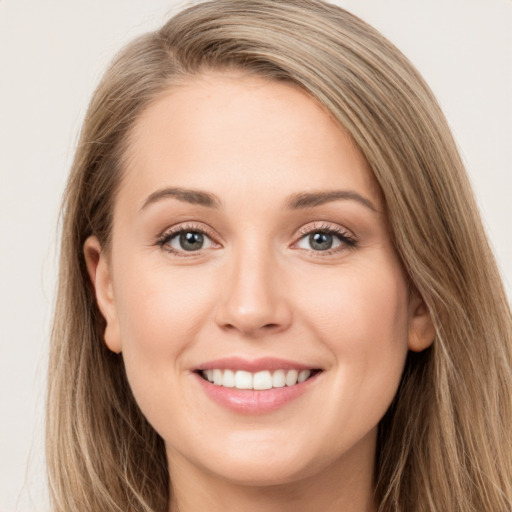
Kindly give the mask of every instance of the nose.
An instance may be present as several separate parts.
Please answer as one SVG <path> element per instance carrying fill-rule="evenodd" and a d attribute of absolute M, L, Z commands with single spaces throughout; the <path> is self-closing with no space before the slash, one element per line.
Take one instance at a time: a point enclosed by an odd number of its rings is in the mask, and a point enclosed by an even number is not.
<path fill-rule="evenodd" d="M 220 328 L 226 331 L 233 331 L 248 337 L 259 338 L 268 334 L 282 332 L 290 326 L 292 319 L 292 312 L 287 299 L 283 278 L 276 263 L 272 258 L 253 251 L 246 251 L 235 256 L 234 260 L 225 275 L 226 279 L 223 285 L 224 289 L 217 307 L 215 319 Z"/>

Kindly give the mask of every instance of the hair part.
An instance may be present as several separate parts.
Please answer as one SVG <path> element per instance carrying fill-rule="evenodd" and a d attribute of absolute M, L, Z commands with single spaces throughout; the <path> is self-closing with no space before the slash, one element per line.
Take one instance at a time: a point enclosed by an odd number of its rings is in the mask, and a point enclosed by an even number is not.
<path fill-rule="evenodd" d="M 55 512 L 88 510 L 163 512 L 168 509 L 170 483 L 163 441 L 140 412 L 128 385 L 121 355 L 110 353 L 103 341 L 105 322 L 97 307 L 82 253 L 87 236 L 96 235 L 105 251 L 109 247 L 115 196 L 122 178 L 131 131 L 144 109 L 175 85 L 206 72 L 232 69 L 274 80 L 296 84 L 318 101 L 349 133 L 366 158 L 381 189 L 385 201 L 391 236 L 410 282 L 422 296 L 436 326 L 434 346 L 423 352 L 409 354 L 397 396 L 380 424 L 376 471 L 376 499 L 382 512 L 421 512 L 443 510 L 504 512 L 512 508 L 511 399 L 512 333 L 510 309 L 459 154 L 445 119 L 431 91 L 409 61 L 375 29 L 339 7 L 315 0 L 215 0 L 194 5 L 171 19 L 161 29 L 137 39 L 118 56 L 104 76 L 90 103 L 64 198 L 59 285 L 51 348 L 48 403 L 47 454 L 51 494 Z"/>

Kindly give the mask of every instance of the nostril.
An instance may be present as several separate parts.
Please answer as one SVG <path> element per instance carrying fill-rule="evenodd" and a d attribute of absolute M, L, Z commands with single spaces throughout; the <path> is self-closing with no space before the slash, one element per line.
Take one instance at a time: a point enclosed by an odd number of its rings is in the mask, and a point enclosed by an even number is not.
<path fill-rule="evenodd" d="M 288 305 L 283 302 L 274 304 L 271 300 L 262 300 L 255 301 L 254 297 L 250 296 L 244 301 L 236 297 L 232 300 L 220 303 L 217 308 L 215 315 L 215 321 L 220 328 L 226 332 L 237 331 L 244 335 L 251 336 L 259 336 L 264 333 L 266 334 L 275 333 L 287 329 L 291 324 L 292 315 Z"/>

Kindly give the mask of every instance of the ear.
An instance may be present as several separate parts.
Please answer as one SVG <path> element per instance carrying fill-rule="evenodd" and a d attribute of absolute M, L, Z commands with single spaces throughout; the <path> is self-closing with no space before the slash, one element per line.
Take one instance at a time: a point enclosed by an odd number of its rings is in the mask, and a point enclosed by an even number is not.
<path fill-rule="evenodd" d="M 435 335 L 435 328 L 432 321 L 430 313 L 422 297 L 416 290 L 412 290 L 410 295 L 409 314 L 408 346 L 411 351 L 420 352 L 429 347 L 433 343 Z"/>
<path fill-rule="evenodd" d="M 110 263 L 107 254 L 102 249 L 99 241 L 96 236 L 90 236 L 85 242 L 83 247 L 85 260 L 89 276 L 95 291 L 96 298 L 99 309 L 106 322 L 106 326 L 104 336 L 105 343 L 112 352 L 119 353 L 122 351 L 117 312 L 114 298 Z"/>

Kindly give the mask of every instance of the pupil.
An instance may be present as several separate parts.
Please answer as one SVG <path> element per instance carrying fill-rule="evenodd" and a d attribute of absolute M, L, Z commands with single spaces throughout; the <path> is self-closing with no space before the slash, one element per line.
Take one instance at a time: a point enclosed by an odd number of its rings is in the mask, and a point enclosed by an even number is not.
<path fill-rule="evenodd" d="M 180 235 L 180 243 L 181 247 L 185 250 L 190 251 L 201 249 L 203 245 L 204 240 L 202 234 L 197 232 L 185 232 Z"/>
<path fill-rule="evenodd" d="M 333 239 L 332 235 L 327 233 L 315 233 L 310 235 L 309 239 L 311 247 L 315 250 L 323 251 L 324 250 L 330 249 L 332 245 Z"/>

